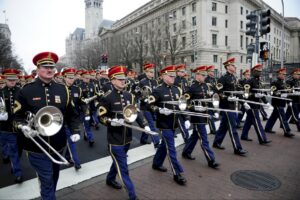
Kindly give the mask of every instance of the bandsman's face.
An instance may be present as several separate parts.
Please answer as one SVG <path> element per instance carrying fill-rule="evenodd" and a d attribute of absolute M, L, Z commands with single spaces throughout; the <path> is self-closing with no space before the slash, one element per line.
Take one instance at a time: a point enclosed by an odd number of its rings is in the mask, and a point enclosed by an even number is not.
<path fill-rule="evenodd" d="M 211 77 L 214 77 L 215 75 L 213 71 L 208 71 L 208 75 Z"/>
<path fill-rule="evenodd" d="M 293 73 L 293 78 L 298 80 L 299 78 L 300 80 L 300 75 L 295 73 L 294 75 Z"/>
<path fill-rule="evenodd" d="M 164 82 L 168 85 L 173 85 L 175 80 L 175 74 L 170 75 L 166 74 L 165 73 L 162 77 Z"/>
<path fill-rule="evenodd" d="M 17 80 L 6 80 L 6 84 L 8 88 L 9 87 L 10 88 L 15 86 L 17 82 Z"/>
<path fill-rule="evenodd" d="M 279 72 L 278 77 L 279 79 L 284 80 L 286 76 L 286 74 L 280 73 Z"/>
<path fill-rule="evenodd" d="M 203 83 L 205 82 L 205 76 L 203 74 L 199 73 L 197 73 L 195 77 L 198 82 Z"/>
<path fill-rule="evenodd" d="M 250 73 L 245 73 L 247 74 L 244 74 L 245 79 L 249 79 L 250 77 Z"/>
<path fill-rule="evenodd" d="M 154 76 L 154 71 L 153 70 L 150 70 L 146 71 L 146 76 L 150 79 L 152 79 Z"/>
<path fill-rule="evenodd" d="M 112 83 L 116 89 L 121 90 L 121 91 L 124 90 L 125 86 L 126 79 L 114 79 L 113 78 Z"/>
<path fill-rule="evenodd" d="M 227 66 L 227 70 L 232 74 L 235 74 L 236 73 L 236 69 L 235 65 L 231 65 Z"/>
<path fill-rule="evenodd" d="M 64 77 L 64 79 L 65 83 L 69 86 L 73 85 L 74 81 L 75 83 L 75 78 Z"/>
<path fill-rule="evenodd" d="M 53 79 L 55 72 L 55 68 L 51 67 L 47 67 L 41 66 L 37 69 L 37 72 L 38 76 L 42 78 L 43 79 Z"/>

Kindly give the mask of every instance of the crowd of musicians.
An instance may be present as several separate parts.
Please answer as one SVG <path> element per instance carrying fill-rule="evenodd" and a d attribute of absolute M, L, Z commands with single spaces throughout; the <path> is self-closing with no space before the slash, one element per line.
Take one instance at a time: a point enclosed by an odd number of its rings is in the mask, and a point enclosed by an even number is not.
<path fill-rule="evenodd" d="M 126 118 L 127 113 L 123 110 L 132 105 L 138 111 L 136 121 L 141 130 L 140 144 L 152 144 L 156 151 L 152 165 L 153 170 L 166 173 L 168 169 L 163 166 L 165 159 L 169 160 L 174 181 L 180 185 L 185 185 L 187 181 L 184 175 L 184 168 L 178 160 L 175 145 L 175 139 L 177 130 L 181 133 L 185 143 L 182 153 L 183 159 L 196 160 L 192 153 L 198 141 L 210 168 L 216 169 L 221 166 L 217 161 L 217 157 L 212 148 L 221 150 L 226 149 L 222 144 L 228 131 L 232 145 L 234 154 L 244 156 L 248 153 L 242 146 L 241 140 L 246 141 L 252 141 L 249 131 L 253 124 L 260 145 L 269 145 L 270 141 L 266 133 L 275 133 L 273 128 L 278 118 L 285 137 L 291 138 L 295 135 L 291 131 L 290 124 L 295 123 L 299 133 L 300 129 L 299 111 L 300 99 L 300 87 L 299 82 L 300 68 L 293 69 L 290 73 L 290 78 L 286 80 L 287 71 L 284 67 L 277 71 L 277 79 L 271 83 L 270 87 L 266 88 L 261 77 L 263 65 L 258 64 L 243 72 L 244 78 L 237 80 L 236 73 L 235 59 L 231 58 L 223 63 L 226 73 L 216 79 L 214 66 L 199 66 L 191 70 L 193 78 L 188 76 L 185 65 L 173 65 L 167 66 L 160 70 L 157 79 L 155 75 L 156 67 L 154 63 L 146 63 L 143 67 L 143 73 L 139 74 L 132 70 L 127 70 L 125 66 L 114 66 L 106 70 L 79 70 L 69 67 L 57 73 L 55 66 L 59 57 L 53 52 L 42 52 L 33 57 L 33 62 L 36 66 L 36 74 L 23 76 L 17 69 L 4 69 L 0 78 L 0 138 L 3 162 L 11 165 L 11 171 L 15 178 L 15 183 L 22 183 L 22 168 L 19 160 L 24 150 L 32 167 L 37 174 L 40 184 L 40 192 L 42 199 L 55 199 L 56 186 L 59 178 L 60 164 L 55 163 L 42 149 L 33 142 L 32 137 L 54 158 L 59 157 L 36 136 L 40 134 L 37 128 L 28 122 L 28 113 L 36 114 L 41 109 L 48 106 L 53 106 L 59 109 L 63 116 L 63 126 L 56 134 L 49 136 L 41 136 L 77 170 L 81 170 L 81 165 L 76 148 L 76 143 L 83 136 L 91 148 L 95 142 L 102 143 L 95 140 L 93 130 L 98 129 L 101 123 L 107 127 L 107 134 L 108 150 L 113 162 L 106 178 L 106 184 L 116 189 L 125 188 L 128 193 L 129 199 L 138 199 L 128 170 L 127 155 L 132 139 L 132 128 L 125 125 L 130 123 Z M 214 135 L 213 143 L 209 145 L 207 125 L 210 133 Z M 261 114 L 263 120 L 267 121 L 264 128 L 260 119 Z M 220 127 L 216 128 L 215 122 L 220 120 Z M 267 116 L 266 109 L 271 110 L 271 115 Z M 241 124 L 246 113 L 246 118 L 242 127 Z M 240 135 L 236 130 L 242 128 Z"/>

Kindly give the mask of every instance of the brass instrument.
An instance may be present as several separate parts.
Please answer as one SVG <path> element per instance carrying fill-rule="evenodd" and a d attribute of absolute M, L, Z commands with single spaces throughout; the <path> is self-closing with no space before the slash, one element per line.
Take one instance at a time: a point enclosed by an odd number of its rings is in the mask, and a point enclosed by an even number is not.
<path fill-rule="evenodd" d="M 206 83 L 208 87 L 207 94 L 210 96 L 212 96 L 214 93 L 212 89 L 213 85 L 212 87 L 212 84 L 208 83 Z"/>
<path fill-rule="evenodd" d="M 39 134 L 35 136 L 41 141 L 59 157 L 60 161 L 55 159 L 55 158 L 48 153 L 47 150 L 42 147 L 32 136 L 28 135 L 29 138 L 51 159 L 51 161 L 57 164 L 64 165 L 69 165 L 69 162 L 58 152 L 48 143 L 40 136 L 44 136 L 49 137 L 54 135 L 59 132 L 63 125 L 63 116 L 61 112 L 57 107 L 51 106 L 47 106 L 42 108 L 35 114 L 35 115 L 30 112 L 27 112 L 27 120 L 28 126 L 35 129 L 38 133 Z M 19 125 L 18 128 L 20 129 L 22 125 Z"/>
<path fill-rule="evenodd" d="M 1 96 L 0 99 L 0 114 L 3 114 L 1 115 L 6 114 L 7 114 L 6 106 L 5 101 Z"/>
<path fill-rule="evenodd" d="M 248 84 L 245 84 L 244 87 L 244 92 L 243 97 L 246 99 L 248 99 L 250 95 L 250 87 L 252 87 Z"/>
<path fill-rule="evenodd" d="M 148 131 L 142 128 L 129 124 L 127 123 L 132 123 L 136 120 L 138 116 L 138 112 L 136 107 L 135 106 L 130 104 L 125 107 L 124 108 L 122 113 L 123 113 L 124 120 L 123 124 L 122 122 L 113 122 L 118 123 L 123 126 L 134 129 L 139 131 L 144 132 L 151 135 L 158 135 L 158 133 L 153 131 Z M 111 122 L 113 120 L 110 118 L 107 120 Z"/>
<path fill-rule="evenodd" d="M 220 100 L 220 98 L 218 94 L 216 92 L 211 98 L 205 99 L 195 99 L 191 100 L 192 105 L 200 106 L 202 102 L 208 102 L 212 103 L 213 107 L 215 108 L 219 108 Z"/>
<path fill-rule="evenodd" d="M 182 96 L 178 99 L 180 100 L 174 101 L 162 101 L 161 103 L 165 104 L 178 105 L 179 109 L 179 110 L 184 111 L 182 110 L 186 110 L 187 106 L 187 101 L 185 97 L 186 96 Z"/>
<path fill-rule="evenodd" d="M 142 86 L 144 87 L 140 88 L 140 91 L 143 98 L 147 98 L 152 92 L 152 91 L 151 87 L 147 86 Z"/>
<path fill-rule="evenodd" d="M 93 96 L 88 98 L 83 99 L 84 103 L 87 104 L 88 104 L 99 97 L 100 96 L 104 95 L 104 93 L 105 92 L 101 91 L 100 92 Z"/>

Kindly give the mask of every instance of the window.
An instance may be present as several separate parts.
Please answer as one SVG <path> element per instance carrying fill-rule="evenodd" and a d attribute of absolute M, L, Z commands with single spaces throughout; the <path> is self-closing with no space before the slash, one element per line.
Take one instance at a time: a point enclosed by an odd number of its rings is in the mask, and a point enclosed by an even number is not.
<path fill-rule="evenodd" d="M 246 9 L 246 16 L 249 12 L 248 9 L 247 11 Z"/>
<path fill-rule="evenodd" d="M 186 37 L 182 37 L 182 47 L 183 49 L 186 48 Z"/>
<path fill-rule="evenodd" d="M 173 16 L 172 14 L 174 20 L 175 18 L 176 20 L 177 14 L 176 16 L 176 11 L 173 11 Z"/>
<path fill-rule="evenodd" d="M 182 29 L 186 29 L 186 21 L 184 19 L 182 22 Z"/>
<path fill-rule="evenodd" d="M 168 50 L 168 41 L 165 41 L 165 50 Z"/>
<path fill-rule="evenodd" d="M 213 55 L 213 62 L 216 63 L 218 62 L 218 55 Z"/>
<path fill-rule="evenodd" d="M 161 23 L 161 18 L 159 16 L 157 19 L 159 26 Z"/>
<path fill-rule="evenodd" d="M 197 25 L 196 20 L 196 16 L 195 16 L 193 17 L 192 18 L 192 25 L 195 26 Z"/>
<path fill-rule="evenodd" d="M 243 56 L 241 56 L 240 59 L 240 63 L 243 63 Z"/>
<path fill-rule="evenodd" d="M 212 34 L 212 45 L 217 45 L 217 34 Z"/>
<path fill-rule="evenodd" d="M 225 36 L 225 46 L 228 46 L 228 36 Z"/>
<path fill-rule="evenodd" d="M 240 46 L 242 50 L 243 48 L 243 36 L 241 34 L 240 39 Z"/>
<path fill-rule="evenodd" d="M 243 21 L 240 21 L 240 29 L 243 29 Z"/>
<path fill-rule="evenodd" d="M 217 11 L 217 3 L 213 2 L 212 3 L 212 11 Z"/>
<path fill-rule="evenodd" d="M 193 3 L 192 4 L 192 12 L 196 12 L 196 2 L 195 2 Z"/>
<path fill-rule="evenodd" d="M 225 28 L 228 28 L 228 20 L 226 18 L 225 23 Z"/>
<path fill-rule="evenodd" d="M 176 24 L 175 22 L 173 25 L 173 32 L 176 32 L 177 31 Z"/>
<path fill-rule="evenodd" d="M 182 10 L 182 16 L 185 16 L 186 12 L 186 7 L 183 7 Z"/>
<path fill-rule="evenodd" d="M 247 36 L 246 39 L 246 45 L 247 47 L 249 43 L 248 39 L 249 40 Z"/>
<path fill-rule="evenodd" d="M 240 7 L 240 14 L 243 15 L 243 7 Z"/>
<path fill-rule="evenodd" d="M 228 7 L 229 6 L 225 5 L 225 11 L 226 15 L 228 12 Z"/>
<path fill-rule="evenodd" d="M 212 26 L 216 26 L 217 24 L 217 18 L 216 17 L 212 17 Z"/>

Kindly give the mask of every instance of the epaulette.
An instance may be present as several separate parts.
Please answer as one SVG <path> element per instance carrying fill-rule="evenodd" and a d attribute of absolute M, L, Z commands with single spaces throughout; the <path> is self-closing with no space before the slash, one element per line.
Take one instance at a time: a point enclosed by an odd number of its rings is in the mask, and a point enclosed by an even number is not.
<path fill-rule="evenodd" d="M 183 92 L 183 91 L 179 86 L 174 86 L 177 87 L 180 93 L 181 96 Z"/>
<path fill-rule="evenodd" d="M 27 83 L 21 88 L 27 87 L 29 85 L 33 84 L 35 82 L 33 81 L 29 83 Z"/>

